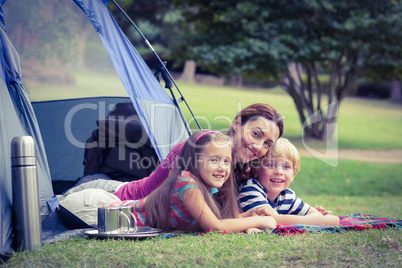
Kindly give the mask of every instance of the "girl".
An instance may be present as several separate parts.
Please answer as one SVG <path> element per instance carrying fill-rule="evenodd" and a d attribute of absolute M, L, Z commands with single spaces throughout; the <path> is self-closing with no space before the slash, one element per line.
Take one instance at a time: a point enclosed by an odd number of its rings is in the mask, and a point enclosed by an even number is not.
<path fill-rule="evenodd" d="M 160 186 L 147 197 L 133 202 L 118 202 L 118 205 L 126 205 L 130 203 L 135 207 L 134 212 L 139 226 L 145 225 L 161 229 L 165 231 L 191 231 L 210 230 L 234 232 L 245 231 L 250 228 L 273 229 L 277 226 L 273 217 L 265 216 L 252 216 L 240 219 L 234 188 L 231 170 L 232 166 L 232 142 L 230 137 L 215 131 L 199 131 L 192 135 L 185 143 L 169 175 Z M 216 191 L 220 193 L 212 199 L 212 196 Z"/>

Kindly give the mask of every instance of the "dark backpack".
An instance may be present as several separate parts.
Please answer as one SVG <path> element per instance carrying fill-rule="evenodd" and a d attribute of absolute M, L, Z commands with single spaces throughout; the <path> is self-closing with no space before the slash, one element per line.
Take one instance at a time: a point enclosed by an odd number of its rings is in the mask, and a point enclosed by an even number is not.
<path fill-rule="evenodd" d="M 143 126 L 131 102 L 127 103 L 121 103 L 117 104 L 104 120 L 97 120 L 98 129 L 94 130 L 91 137 L 86 142 L 86 146 L 84 156 L 84 176 L 98 173 L 107 174 L 110 178 L 121 181 L 130 181 L 140 179 L 149 176 L 155 169 L 160 162 Z"/>

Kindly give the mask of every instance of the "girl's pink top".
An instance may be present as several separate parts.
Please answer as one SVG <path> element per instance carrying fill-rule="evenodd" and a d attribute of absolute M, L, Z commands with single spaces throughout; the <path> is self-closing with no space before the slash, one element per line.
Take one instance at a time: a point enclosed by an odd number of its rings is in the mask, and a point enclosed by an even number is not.
<path fill-rule="evenodd" d="M 149 175 L 149 176 L 142 179 L 130 182 L 124 185 L 117 190 L 114 194 L 121 200 L 137 200 L 143 198 L 147 196 L 160 185 L 162 184 L 164 180 L 168 177 L 169 172 L 176 162 L 178 156 L 185 142 L 186 141 L 182 141 L 172 148 L 172 149 L 167 156 L 158 166 L 154 172 Z"/>

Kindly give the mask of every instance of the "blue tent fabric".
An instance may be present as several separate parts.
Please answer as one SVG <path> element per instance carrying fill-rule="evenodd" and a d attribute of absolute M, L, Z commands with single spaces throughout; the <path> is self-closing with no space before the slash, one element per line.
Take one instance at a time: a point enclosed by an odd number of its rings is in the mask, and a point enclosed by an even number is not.
<path fill-rule="evenodd" d="M 188 138 L 188 133 L 186 130 L 185 124 L 180 118 L 178 109 L 175 105 L 173 100 L 166 92 L 155 77 L 149 68 L 119 27 L 107 8 L 108 1 L 92 0 L 82 1 L 74 0 L 77 4 L 85 13 L 88 17 L 99 35 L 114 66 L 139 116 L 160 160 L 163 160 L 167 155 L 172 147 L 182 140 Z"/>
<path fill-rule="evenodd" d="M 0 61 L 2 68 L 0 75 L 0 96 L 1 94 L 0 106 L 1 110 L 0 115 L 0 146 L 2 154 L 0 165 L 1 215 L 0 213 L 1 235 L 0 240 L 1 252 L 7 253 L 12 252 L 12 221 L 12 184 L 11 161 L 11 142 L 14 137 L 28 135 L 33 137 L 35 142 L 37 163 L 39 192 L 41 206 L 44 210 L 48 209 L 47 202 L 54 197 L 51 184 L 51 179 L 40 131 L 31 104 L 25 91 L 20 81 L 20 76 L 19 58 L 17 53 L 5 33 L 3 29 L 0 29 L 1 53 Z"/>
<path fill-rule="evenodd" d="M 0 0 L 0 26 L 3 30 L 7 29 L 5 27 L 4 17 L 3 13 L 4 14 L 1 6 L 7 1 L 5 0 Z"/>

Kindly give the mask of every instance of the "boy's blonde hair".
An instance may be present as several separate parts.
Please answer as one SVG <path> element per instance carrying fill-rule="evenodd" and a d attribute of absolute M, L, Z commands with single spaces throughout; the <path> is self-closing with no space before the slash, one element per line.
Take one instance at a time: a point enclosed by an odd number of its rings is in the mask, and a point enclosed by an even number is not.
<path fill-rule="evenodd" d="M 265 158 L 276 158 L 283 157 L 292 162 L 293 167 L 293 171 L 296 173 L 300 170 L 301 162 L 299 154 L 296 148 L 288 139 L 284 138 L 279 138 L 275 143 L 273 147 L 271 147 Z"/>

